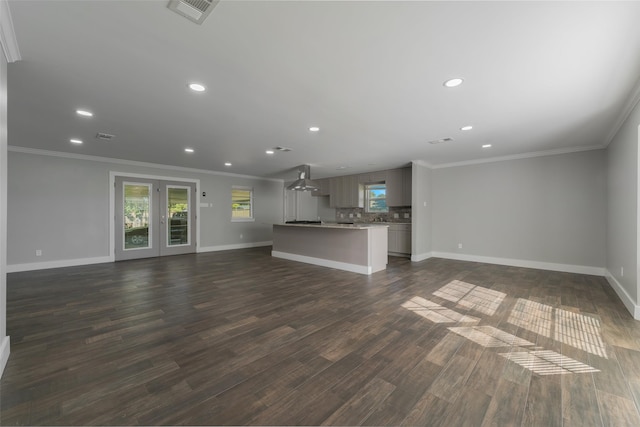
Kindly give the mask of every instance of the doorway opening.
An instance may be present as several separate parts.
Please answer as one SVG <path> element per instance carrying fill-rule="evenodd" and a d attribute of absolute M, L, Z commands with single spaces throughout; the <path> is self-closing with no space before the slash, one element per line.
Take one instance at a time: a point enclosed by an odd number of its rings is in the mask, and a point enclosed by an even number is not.
<path fill-rule="evenodd" d="M 113 211 L 112 244 L 115 261 L 190 253 L 197 252 L 197 206 L 197 199 L 198 182 L 137 175 L 112 175 L 113 188 L 112 207 Z"/>

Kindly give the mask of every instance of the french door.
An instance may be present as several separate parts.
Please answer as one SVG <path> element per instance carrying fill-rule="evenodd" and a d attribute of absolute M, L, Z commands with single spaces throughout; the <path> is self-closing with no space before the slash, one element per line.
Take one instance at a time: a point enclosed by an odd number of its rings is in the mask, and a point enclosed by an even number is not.
<path fill-rule="evenodd" d="M 196 183 L 115 176 L 115 257 L 116 261 L 196 252 Z"/>

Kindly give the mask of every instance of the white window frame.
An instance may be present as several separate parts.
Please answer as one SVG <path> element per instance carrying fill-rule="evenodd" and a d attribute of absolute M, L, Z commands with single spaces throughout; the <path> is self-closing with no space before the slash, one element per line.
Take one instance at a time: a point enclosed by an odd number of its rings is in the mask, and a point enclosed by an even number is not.
<path fill-rule="evenodd" d="M 369 187 L 373 186 L 377 186 L 384 185 L 385 187 L 385 203 L 386 205 L 387 195 L 387 187 L 385 182 L 380 182 L 376 183 L 373 183 L 365 184 L 364 188 L 365 198 L 364 196 L 365 208 L 365 212 L 368 213 L 374 213 L 372 214 L 381 213 L 389 213 L 389 208 L 387 204 L 386 209 L 387 210 L 381 211 L 371 211 L 370 209 L 370 205 L 369 200 L 370 202 L 369 193 Z"/>
<path fill-rule="evenodd" d="M 232 206 L 231 213 L 231 222 L 255 222 L 254 211 L 254 190 L 252 187 L 240 186 L 232 186 L 231 202 Z M 249 191 L 249 199 L 250 211 L 248 217 L 235 217 L 233 207 L 233 191 L 236 190 Z"/>

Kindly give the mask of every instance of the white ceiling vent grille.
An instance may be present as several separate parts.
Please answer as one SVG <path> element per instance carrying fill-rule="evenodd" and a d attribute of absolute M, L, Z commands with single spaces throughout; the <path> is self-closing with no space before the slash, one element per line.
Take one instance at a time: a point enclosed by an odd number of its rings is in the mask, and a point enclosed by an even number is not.
<path fill-rule="evenodd" d="M 98 132 L 96 135 L 96 139 L 98 139 L 106 141 L 110 141 L 115 138 L 115 135 L 105 133 L 101 132 Z"/>
<path fill-rule="evenodd" d="M 202 23 L 217 4 L 219 0 L 170 0 L 168 7 L 169 9 L 198 24 Z"/>
<path fill-rule="evenodd" d="M 445 137 L 445 138 L 438 139 L 436 140 L 428 141 L 429 144 L 439 144 L 453 141 L 453 138 L 449 137 Z"/>

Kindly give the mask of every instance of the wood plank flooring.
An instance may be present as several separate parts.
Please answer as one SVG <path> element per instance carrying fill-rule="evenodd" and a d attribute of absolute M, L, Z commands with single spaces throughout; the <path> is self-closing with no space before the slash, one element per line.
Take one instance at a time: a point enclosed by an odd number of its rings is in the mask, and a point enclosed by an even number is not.
<path fill-rule="evenodd" d="M 268 247 L 9 274 L 8 282 L 7 324 L 13 350 L 0 384 L 0 425 L 391 425 L 470 426 L 640 426 L 640 322 L 633 320 L 603 277 L 590 276 L 440 259 L 411 263 L 408 259 L 391 257 L 388 270 L 367 276 L 273 258 Z"/>

